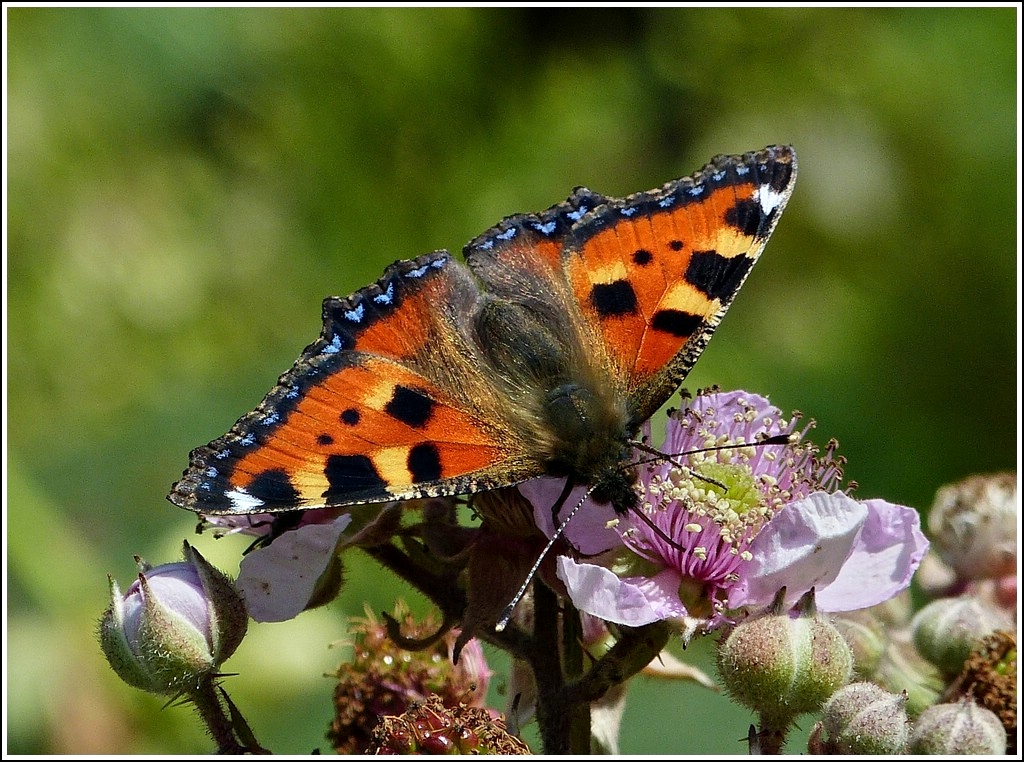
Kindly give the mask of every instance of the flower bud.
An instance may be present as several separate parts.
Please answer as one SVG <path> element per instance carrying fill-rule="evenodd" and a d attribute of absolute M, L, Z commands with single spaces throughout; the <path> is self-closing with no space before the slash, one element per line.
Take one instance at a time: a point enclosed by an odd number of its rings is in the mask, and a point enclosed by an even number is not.
<path fill-rule="evenodd" d="M 870 608 L 841 614 L 835 618 L 834 624 L 844 637 L 851 649 L 854 657 L 855 671 L 861 679 L 872 679 L 888 646 L 888 640 L 883 623 L 872 612 Z"/>
<path fill-rule="evenodd" d="M 826 737 L 824 741 L 824 753 L 845 755 L 852 754 L 893 755 L 903 753 L 907 744 L 909 728 L 905 707 L 907 700 L 906 694 L 892 694 L 869 682 L 859 682 L 841 688 L 829 699 L 824 708 L 822 724 Z"/>
<path fill-rule="evenodd" d="M 99 632 L 102 649 L 114 671 L 130 685 L 155 693 L 174 695 L 193 692 L 235 651 L 246 631 L 247 617 L 243 600 L 228 578 L 212 566 L 188 543 L 184 543 L 184 561 L 153 567 L 138 559 L 139 577 L 123 595 L 115 580 L 110 579 L 111 602 L 101 621 Z"/>
<path fill-rule="evenodd" d="M 959 579 L 967 581 L 1001 577 L 1016 573 L 1017 528 L 1020 518 L 1016 474 L 1008 472 L 973 476 L 939 489 L 929 515 L 928 524 L 936 552 L 956 573 Z"/>
<path fill-rule="evenodd" d="M 986 636 L 998 630 L 1015 630 L 1014 624 L 1004 613 L 971 596 L 962 596 L 958 598 L 946 598 L 933 601 L 916 614 L 911 623 L 914 643 L 921 655 L 934 664 L 947 676 L 959 673 L 972 650 L 977 647 Z"/>
<path fill-rule="evenodd" d="M 913 754 L 934 755 L 1001 755 L 1007 752 L 1007 736 L 1004 726 L 993 712 L 979 706 L 970 699 L 964 699 L 954 704 L 937 704 L 925 710 L 916 723 L 911 736 L 910 749 Z"/>
<path fill-rule="evenodd" d="M 782 610 L 783 590 L 766 614 L 740 622 L 720 643 L 717 655 L 718 670 L 727 690 L 737 701 L 759 713 L 763 724 L 778 728 L 785 727 L 798 715 L 817 710 L 839 688 L 849 681 L 853 668 L 852 652 L 840 633 L 829 621 L 813 612 L 813 591 L 800 600 L 797 617 Z"/>

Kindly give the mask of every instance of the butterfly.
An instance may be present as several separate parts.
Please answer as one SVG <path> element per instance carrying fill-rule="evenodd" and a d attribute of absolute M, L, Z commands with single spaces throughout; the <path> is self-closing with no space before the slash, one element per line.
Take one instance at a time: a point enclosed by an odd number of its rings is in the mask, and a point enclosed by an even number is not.
<path fill-rule="evenodd" d="M 579 187 L 565 201 L 539 213 L 511 215 L 466 245 L 464 265 L 444 250 L 391 264 L 378 281 L 345 298 L 325 298 L 322 331 L 253 411 L 241 417 L 225 435 L 191 452 L 189 466 L 167 497 L 173 504 L 206 515 L 259 514 L 473 493 L 516 485 L 537 476 L 556 476 L 589 488 L 594 499 L 624 513 L 637 505 L 632 448 L 641 425 L 667 401 L 693 367 L 766 244 L 792 192 L 798 169 L 792 147 L 772 146 L 756 152 L 715 158 L 697 173 L 619 200 Z"/>

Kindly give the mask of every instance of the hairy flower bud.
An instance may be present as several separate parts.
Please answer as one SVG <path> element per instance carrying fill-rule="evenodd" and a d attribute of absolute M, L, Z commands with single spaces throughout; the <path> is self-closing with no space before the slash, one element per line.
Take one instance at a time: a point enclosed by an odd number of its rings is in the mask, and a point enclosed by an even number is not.
<path fill-rule="evenodd" d="M 905 707 L 907 700 L 906 694 L 892 694 L 869 682 L 859 682 L 841 688 L 829 699 L 824 708 L 822 727 L 825 733 L 823 753 L 832 754 L 856 754 L 891 755 L 903 753 L 907 744 L 909 729 Z"/>
<path fill-rule="evenodd" d="M 937 666 L 943 673 L 950 676 L 959 673 L 971 651 L 979 645 L 986 636 L 998 630 L 1015 630 L 1014 625 L 1004 613 L 971 596 L 935 600 L 916 614 L 911 623 L 914 643 L 921 655 Z"/>
<path fill-rule="evenodd" d="M 971 699 L 964 699 L 957 703 L 935 705 L 924 711 L 916 723 L 911 736 L 910 751 L 915 754 L 938 755 L 1001 755 L 1007 752 L 1007 741 L 1006 732 L 998 717 L 992 712 L 979 706 Z"/>
<path fill-rule="evenodd" d="M 186 542 L 183 561 L 154 567 L 137 558 L 140 576 L 123 595 L 116 581 L 110 579 L 111 602 L 101 621 L 99 633 L 102 649 L 114 671 L 130 685 L 155 693 L 174 695 L 192 692 L 235 651 L 246 631 L 247 617 L 243 600 L 228 578 L 212 566 Z"/>
<path fill-rule="evenodd" d="M 801 714 L 818 710 L 835 691 L 849 681 L 853 670 L 852 652 L 840 633 L 829 621 L 813 612 L 813 592 L 801 599 L 796 617 L 782 609 L 783 592 L 766 614 L 740 622 L 722 641 L 717 652 L 718 672 L 727 690 L 737 701 L 759 713 L 764 723 L 776 727 L 784 727 Z"/>
<path fill-rule="evenodd" d="M 1020 518 L 1016 474 L 1008 472 L 973 476 L 939 489 L 929 515 L 928 524 L 936 552 L 955 572 L 958 578 L 966 581 L 1000 577 L 1016 573 L 1017 528 Z"/>
<path fill-rule="evenodd" d="M 856 674 L 863 679 L 872 679 L 878 668 L 888 646 L 885 625 L 868 609 L 843 614 L 835 618 L 834 624 L 844 637 L 853 652 Z"/>

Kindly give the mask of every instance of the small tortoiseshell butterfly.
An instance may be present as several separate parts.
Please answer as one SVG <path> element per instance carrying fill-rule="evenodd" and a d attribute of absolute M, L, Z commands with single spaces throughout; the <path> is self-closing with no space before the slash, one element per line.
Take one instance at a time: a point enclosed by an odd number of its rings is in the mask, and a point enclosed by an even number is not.
<path fill-rule="evenodd" d="M 785 145 L 741 155 L 717 157 L 696 174 L 623 199 L 606 198 L 581 186 L 564 202 L 539 213 L 510 216 L 465 246 L 465 266 L 442 250 L 389 266 L 380 280 L 346 298 L 330 297 L 323 302 L 323 331 L 254 411 L 242 417 L 224 436 L 191 452 L 189 468 L 168 494 L 171 503 L 207 515 L 265 513 L 470 493 L 510 486 L 545 474 L 592 487 L 594 498 L 624 512 L 637 503 L 632 442 L 642 423 L 667 401 L 694 365 L 767 242 L 791 194 L 797 174 L 796 153 Z"/>

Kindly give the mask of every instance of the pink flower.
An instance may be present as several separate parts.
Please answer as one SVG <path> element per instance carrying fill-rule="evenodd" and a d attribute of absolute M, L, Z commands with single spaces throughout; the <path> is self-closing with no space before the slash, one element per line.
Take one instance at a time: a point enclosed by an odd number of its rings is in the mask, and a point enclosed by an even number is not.
<path fill-rule="evenodd" d="M 787 587 L 786 601 L 793 602 L 813 586 L 819 610 L 846 611 L 868 607 L 891 597 L 907 586 L 928 546 L 915 510 L 880 500 L 857 501 L 838 489 L 844 461 L 835 457 L 834 441 L 822 454 L 803 438 L 808 426 L 800 431 L 763 397 L 742 392 L 699 394 L 687 409 L 670 417 L 663 451 L 671 457 L 640 467 L 641 515 L 622 516 L 614 527 L 619 546 L 609 539 L 613 530 L 591 524 L 573 528 L 578 516 L 596 509 L 585 504 L 566 529 L 566 538 L 583 554 L 609 550 L 583 562 L 564 556 L 558 558 L 558 574 L 577 608 L 607 621 L 633 626 L 679 617 L 712 629 L 739 609 L 767 606 L 780 588 Z M 551 491 L 541 495 L 531 486 L 540 526 L 550 526 Z M 789 434 L 789 444 L 753 445 L 760 439 Z"/>

